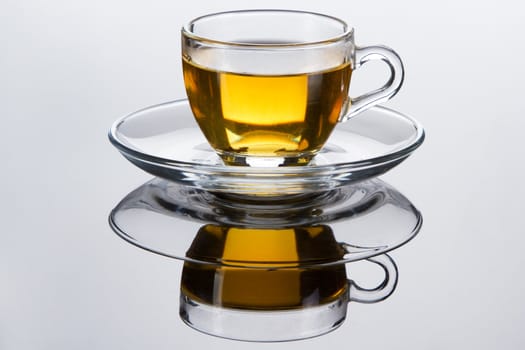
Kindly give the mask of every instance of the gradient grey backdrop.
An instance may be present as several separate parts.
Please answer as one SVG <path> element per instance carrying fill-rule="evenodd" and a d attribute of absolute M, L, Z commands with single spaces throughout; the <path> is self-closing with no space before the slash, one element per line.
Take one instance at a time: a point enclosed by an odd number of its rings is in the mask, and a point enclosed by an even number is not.
<path fill-rule="evenodd" d="M 264 349 L 314 349 L 336 347 L 359 349 L 524 349 L 525 303 L 523 206 L 525 165 L 523 95 L 525 14 L 517 1 L 352 1 L 332 0 L 200 1 L 48 0 L 1 0 L 0 5 L 0 219 L 0 350 L 66 349 Z M 266 7 L 310 10 L 338 16 L 355 26 L 357 44 L 387 44 L 398 51 L 406 65 L 405 87 L 388 105 L 417 118 L 427 128 L 427 142 L 410 158 L 383 178 L 410 198 L 424 213 L 425 223 L 419 237 L 393 254 L 400 268 L 399 288 L 387 301 L 373 305 L 351 304 L 346 324 L 331 334 L 311 340 L 273 345 L 240 343 L 205 336 L 184 326 L 178 317 L 179 262 L 148 253 L 120 241 L 107 226 L 107 213 L 122 197 L 151 177 L 126 162 L 110 145 L 105 134 L 115 118 L 151 104 L 184 97 L 180 59 L 179 27 L 197 15 L 223 10 Z M 380 84 L 386 68 L 372 63 L 354 75 L 353 94 Z M 379 272 L 362 264 L 355 264 L 354 278 L 372 286 L 381 277 Z"/>

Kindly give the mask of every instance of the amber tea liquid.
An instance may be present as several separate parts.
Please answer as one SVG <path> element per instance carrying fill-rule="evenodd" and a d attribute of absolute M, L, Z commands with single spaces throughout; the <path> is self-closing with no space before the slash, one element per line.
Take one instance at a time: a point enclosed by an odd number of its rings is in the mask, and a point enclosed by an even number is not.
<path fill-rule="evenodd" d="M 296 159 L 298 164 L 305 163 L 323 146 L 337 122 L 344 104 L 348 98 L 348 88 L 351 76 L 351 69 L 348 63 L 329 70 L 305 74 L 283 75 L 258 75 L 240 74 L 213 70 L 194 64 L 183 57 L 183 67 L 185 86 L 192 110 L 203 133 L 213 148 L 222 156 L 227 164 L 234 160 L 229 155 L 243 155 L 266 157 L 280 157 Z"/>
<path fill-rule="evenodd" d="M 331 229 L 327 226 L 322 226 L 280 229 L 260 229 L 224 227 L 213 225 L 205 225 L 199 232 L 186 256 L 202 260 L 218 258 L 230 262 L 243 262 L 244 268 L 207 265 L 185 262 L 180 286 L 183 294 L 198 302 L 223 307 L 256 310 L 294 309 L 324 304 L 337 300 L 347 289 L 347 279 L 344 265 L 340 265 L 311 268 L 297 267 L 297 261 L 338 260 L 345 252 L 335 240 Z M 285 269 L 264 269 L 264 265 L 269 262 L 274 266 L 289 267 Z"/>

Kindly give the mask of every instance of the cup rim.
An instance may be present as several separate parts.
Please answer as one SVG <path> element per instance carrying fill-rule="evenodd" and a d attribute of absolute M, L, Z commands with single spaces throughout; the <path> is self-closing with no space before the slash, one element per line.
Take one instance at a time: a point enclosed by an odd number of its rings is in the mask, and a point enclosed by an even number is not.
<path fill-rule="evenodd" d="M 273 49 L 286 48 L 297 48 L 324 45 L 338 42 L 346 38 L 353 36 L 354 28 L 350 26 L 344 21 L 336 17 L 320 13 L 300 10 L 272 9 L 250 9 L 248 10 L 237 10 L 212 13 L 200 16 L 193 19 L 183 26 L 181 30 L 182 35 L 191 39 L 217 46 L 224 46 L 244 48 L 269 48 Z M 224 15 L 239 14 L 249 14 L 251 13 L 272 13 L 283 14 L 283 13 L 308 15 L 325 18 L 342 24 L 343 32 L 337 35 L 328 37 L 322 40 L 316 40 L 301 42 L 279 43 L 261 43 L 239 42 L 230 41 L 215 39 L 208 36 L 196 34 L 192 31 L 192 26 L 198 21 Z"/>

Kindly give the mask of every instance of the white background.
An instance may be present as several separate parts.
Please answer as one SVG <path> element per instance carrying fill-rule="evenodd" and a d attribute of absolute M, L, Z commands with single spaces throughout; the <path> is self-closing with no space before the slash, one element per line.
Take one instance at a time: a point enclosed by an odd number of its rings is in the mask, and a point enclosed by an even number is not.
<path fill-rule="evenodd" d="M 495 349 L 524 349 L 525 306 L 523 205 L 525 168 L 523 95 L 525 40 L 525 14 L 518 1 L 288 1 L 116 1 L 0 0 L 0 221 L 0 350 L 51 349 L 137 349 L 268 348 L 299 349 L 339 347 L 375 349 Z M 127 193 L 151 177 L 125 161 L 108 143 L 106 133 L 115 118 L 146 106 L 185 96 L 180 61 L 180 27 L 193 17 L 212 12 L 247 8 L 284 8 L 316 11 L 340 17 L 355 27 L 357 45 L 385 44 L 395 49 L 404 60 L 407 75 L 402 90 L 388 105 L 420 120 L 427 132 L 427 141 L 410 159 L 383 177 L 413 201 L 426 218 L 423 228 L 416 240 L 392 254 L 400 268 L 400 282 L 396 291 L 387 301 L 372 305 L 350 305 L 347 322 L 332 334 L 305 341 L 269 345 L 233 342 L 202 335 L 184 326 L 177 316 L 180 263 L 144 252 L 119 240 L 107 226 L 107 213 Z M 371 64 L 355 74 L 352 89 L 354 94 L 380 84 L 384 66 Z M 356 265 L 356 273 L 373 285 L 376 275 Z"/>

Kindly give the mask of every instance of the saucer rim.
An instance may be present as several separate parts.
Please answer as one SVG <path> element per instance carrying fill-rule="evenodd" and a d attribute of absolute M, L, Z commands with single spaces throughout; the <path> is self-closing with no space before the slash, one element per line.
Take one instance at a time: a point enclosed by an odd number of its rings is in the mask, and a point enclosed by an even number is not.
<path fill-rule="evenodd" d="M 184 104 L 189 106 L 188 99 L 178 99 L 150 106 L 149 106 L 128 114 L 116 120 L 112 125 L 108 133 L 109 140 L 124 156 L 133 158 L 139 161 L 159 166 L 182 169 L 191 168 L 194 170 L 209 171 L 222 174 L 238 173 L 241 174 L 275 174 L 275 170 L 278 169 L 280 174 L 294 174 L 300 176 L 314 172 L 318 173 L 333 172 L 334 168 L 347 171 L 351 169 L 367 168 L 372 165 L 375 167 L 384 163 L 391 163 L 406 158 L 418 148 L 425 140 L 426 134 L 422 125 L 415 119 L 405 114 L 384 106 L 375 106 L 370 108 L 371 111 L 376 110 L 394 114 L 409 121 L 415 130 L 413 141 L 396 151 L 378 156 L 362 160 L 319 165 L 294 166 L 278 167 L 260 167 L 217 165 L 211 165 L 170 159 L 146 153 L 136 148 L 131 147 L 125 144 L 117 135 L 118 127 L 131 117 L 143 112 L 172 105 L 180 105 Z"/>
<path fill-rule="evenodd" d="M 335 214 L 345 212 L 350 206 L 363 206 L 364 201 L 347 205 L 348 193 L 345 189 L 352 189 L 352 196 L 359 191 L 360 186 L 373 189 L 368 194 L 383 194 L 391 199 L 396 198 L 396 207 L 409 211 L 415 220 L 411 225 L 403 229 L 403 237 L 396 239 L 392 239 L 391 230 L 381 230 L 382 243 L 372 245 L 356 245 L 356 241 L 348 241 L 347 237 L 340 237 L 336 240 L 345 247 L 345 254 L 337 259 L 324 259 L 320 258 L 295 260 L 269 261 L 258 266 L 253 266 L 253 261 L 226 259 L 189 257 L 170 248 L 171 245 L 157 244 L 158 240 L 149 240 L 129 227 L 119 219 L 119 213 L 132 208 L 143 210 L 160 215 L 169 215 L 155 209 L 150 205 L 136 207 L 136 194 L 139 193 L 140 203 L 149 203 L 153 198 L 148 199 L 143 197 L 146 191 L 151 194 L 151 188 L 162 188 L 162 194 L 167 195 L 167 191 L 162 184 L 170 184 L 169 180 L 155 177 L 141 185 L 126 195 L 110 212 L 108 216 L 108 224 L 115 234 L 128 243 L 152 253 L 181 261 L 212 266 L 257 269 L 266 269 L 315 268 L 339 265 L 366 259 L 390 252 L 408 243 L 418 235 L 423 225 L 424 219 L 420 210 L 404 195 L 384 181 L 376 178 L 352 185 L 343 186 L 336 190 L 329 190 L 325 193 L 334 191 L 343 192 L 344 196 L 339 199 L 345 204 L 329 212 L 327 216 L 312 221 L 302 222 L 297 226 L 316 226 L 322 224 L 336 223 L 351 216 L 341 217 Z M 255 228 L 268 226 L 251 221 L 246 222 L 242 220 L 235 223 L 218 218 L 210 218 L 192 214 L 190 208 L 202 212 L 205 203 L 181 200 L 172 203 L 177 206 L 172 216 L 178 220 L 187 221 L 200 225 L 209 224 Z M 214 195 L 208 190 L 199 190 L 201 194 L 200 198 L 210 204 L 207 194 Z M 183 184 L 173 183 L 174 188 L 186 188 Z M 334 202 L 332 196 L 326 203 L 331 207 Z M 268 204 L 259 204 L 259 210 L 264 210 Z M 177 198 L 185 198 L 184 194 L 177 192 Z M 278 223 L 278 227 L 290 227 L 286 224 Z M 352 208 L 352 215 L 360 214 Z M 359 200 L 370 200 L 370 196 Z M 365 214 L 371 209 L 368 205 Z M 382 204 L 389 204 L 389 200 Z M 270 226 L 276 223 L 271 221 Z M 246 208 L 246 211 L 254 211 Z"/>
<path fill-rule="evenodd" d="M 331 261 L 318 262 L 314 261 L 309 261 L 299 262 L 295 265 L 283 266 L 275 265 L 274 261 L 264 265 L 254 266 L 247 262 L 241 261 L 219 260 L 214 261 L 210 260 L 201 260 L 193 258 L 183 257 L 177 256 L 161 250 L 143 244 L 120 228 L 113 218 L 117 208 L 112 209 L 108 217 L 108 222 L 110 227 L 115 234 L 125 241 L 135 246 L 148 252 L 178 261 L 218 267 L 227 267 L 241 269 L 286 270 L 289 269 L 313 269 L 341 265 L 364 260 L 391 252 L 407 244 L 415 238 L 420 232 L 423 225 L 423 217 L 420 211 L 414 207 L 413 211 L 417 218 L 415 226 L 410 230 L 410 234 L 404 239 L 385 248 L 385 246 L 375 247 L 358 252 L 352 253 L 347 258 Z"/>

